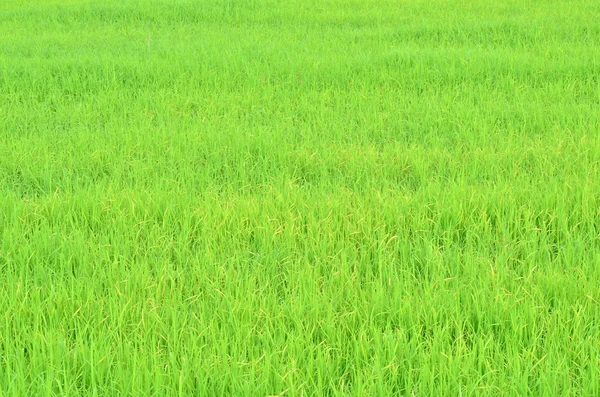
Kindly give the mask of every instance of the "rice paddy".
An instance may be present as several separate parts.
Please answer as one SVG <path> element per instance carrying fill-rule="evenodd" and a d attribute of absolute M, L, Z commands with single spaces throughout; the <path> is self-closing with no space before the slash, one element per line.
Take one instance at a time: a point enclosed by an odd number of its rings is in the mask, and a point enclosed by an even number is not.
<path fill-rule="evenodd" d="M 3 0 L 0 9 L 0 395 L 267 396 L 598 396 L 600 391 L 600 5 L 597 1 L 304 0 L 118 0 L 84 1 Z"/>

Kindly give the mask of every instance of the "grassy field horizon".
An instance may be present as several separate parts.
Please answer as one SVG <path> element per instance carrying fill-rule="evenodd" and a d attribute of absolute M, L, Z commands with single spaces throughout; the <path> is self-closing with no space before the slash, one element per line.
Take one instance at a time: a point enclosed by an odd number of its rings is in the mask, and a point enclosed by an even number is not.
<path fill-rule="evenodd" d="M 0 395 L 465 396 L 600 396 L 600 4 L 596 1 L 549 1 L 283 0 L 137 0 L 66 1 L 6 0 L 0 4 L 0 289 Z"/>

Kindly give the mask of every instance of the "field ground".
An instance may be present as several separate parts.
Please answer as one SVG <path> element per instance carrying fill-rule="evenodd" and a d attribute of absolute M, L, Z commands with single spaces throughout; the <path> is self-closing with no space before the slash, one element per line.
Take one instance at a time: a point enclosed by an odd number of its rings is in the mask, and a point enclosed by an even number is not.
<path fill-rule="evenodd" d="M 3 0 L 0 9 L 0 395 L 463 396 L 600 396 L 600 5 L 599 1 L 303 0 L 119 0 L 81 1 Z"/>

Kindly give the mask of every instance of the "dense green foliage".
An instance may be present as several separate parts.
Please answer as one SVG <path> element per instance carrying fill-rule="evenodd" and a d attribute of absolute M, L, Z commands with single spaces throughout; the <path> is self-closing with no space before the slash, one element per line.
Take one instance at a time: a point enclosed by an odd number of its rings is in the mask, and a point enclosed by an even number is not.
<path fill-rule="evenodd" d="M 467 396 L 480 395 L 533 396 L 600 395 L 600 2 L 595 1 L 305 0 L 125 0 L 83 1 L 4 0 L 0 6 L 0 392 L 4 395 L 106 395 Z"/>

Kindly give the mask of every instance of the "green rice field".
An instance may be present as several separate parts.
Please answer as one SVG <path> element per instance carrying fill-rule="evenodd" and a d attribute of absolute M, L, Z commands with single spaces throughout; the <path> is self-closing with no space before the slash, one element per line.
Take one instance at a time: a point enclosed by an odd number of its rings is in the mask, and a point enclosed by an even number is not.
<path fill-rule="evenodd" d="M 94 0 L 4 0 L 0 2 L 0 396 L 600 396 L 600 2 L 596 0 Z"/>

